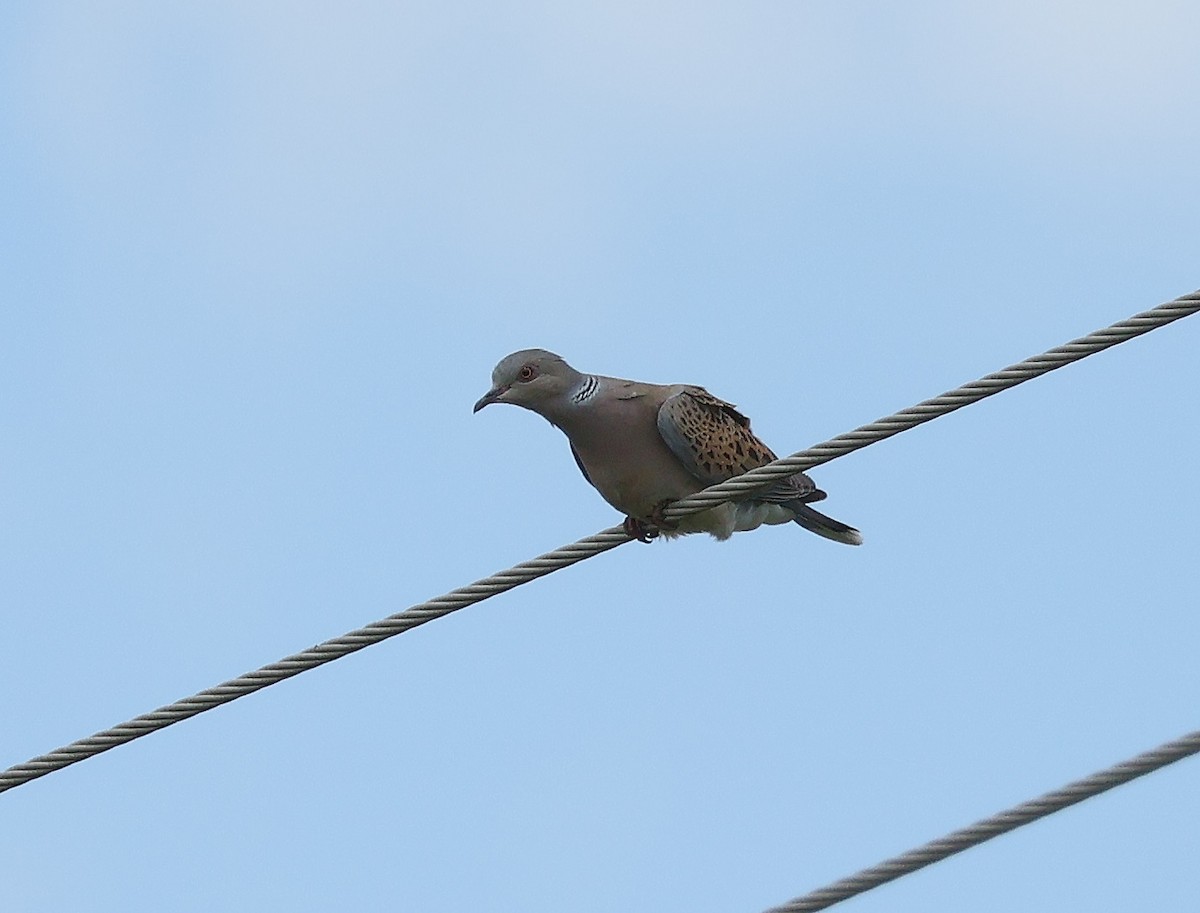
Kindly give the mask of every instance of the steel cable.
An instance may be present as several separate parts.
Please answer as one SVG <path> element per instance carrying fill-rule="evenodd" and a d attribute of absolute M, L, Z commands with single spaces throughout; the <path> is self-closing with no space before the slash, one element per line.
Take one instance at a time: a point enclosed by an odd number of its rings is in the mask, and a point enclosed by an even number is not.
<path fill-rule="evenodd" d="M 1066 808 L 1163 767 L 1200 752 L 1200 731 L 1196 731 L 1054 791 L 1018 805 L 933 841 L 771 909 L 765 913 L 812 913 L 829 907 Z"/>
<path fill-rule="evenodd" d="M 351 653 L 630 541 L 621 527 L 613 527 L 393 615 L 117 725 L 0 772 L 0 793 Z M 665 513 L 668 520 L 683 516 L 747 494 L 782 477 L 824 463 L 1164 325 L 1200 310 L 1199 290 L 1142 313 L 882 419 L 675 502 Z"/>

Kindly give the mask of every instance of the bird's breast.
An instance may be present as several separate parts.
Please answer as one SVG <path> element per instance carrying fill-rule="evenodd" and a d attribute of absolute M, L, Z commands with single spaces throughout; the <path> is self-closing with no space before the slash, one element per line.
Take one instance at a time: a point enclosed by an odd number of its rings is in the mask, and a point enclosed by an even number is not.
<path fill-rule="evenodd" d="M 682 465 L 662 440 L 653 419 L 635 414 L 621 421 L 589 428 L 575 429 L 564 428 L 591 482 L 608 503 L 629 516 L 648 517 L 657 505 L 666 500 L 675 500 L 700 490 L 703 486 Z"/>

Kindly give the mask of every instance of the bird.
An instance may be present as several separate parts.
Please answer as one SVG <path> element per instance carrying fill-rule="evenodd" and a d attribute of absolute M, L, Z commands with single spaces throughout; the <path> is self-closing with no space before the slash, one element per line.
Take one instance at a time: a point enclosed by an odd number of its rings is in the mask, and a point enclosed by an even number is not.
<path fill-rule="evenodd" d="M 535 348 L 517 351 L 503 358 L 492 371 L 492 387 L 474 404 L 473 413 L 495 403 L 509 403 L 537 413 L 564 432 L 582 475 L 610 505 L 625 514 L 624 529 L 631 537 L 647 542 L 660 533 L 667 538 L 704 531 L 721 541 L 733 533 L 791 521 L 831 541 L 860 546 L 861 532 L 810 507 L 827 496 L 803 471 L 744 497 L 671 522 L 663 515 L 669 503 L 776 460 L 775 454 L 751 431 L 749 418 L 699 385 L 661 385 L 579 372 L 553 352 Z"/>

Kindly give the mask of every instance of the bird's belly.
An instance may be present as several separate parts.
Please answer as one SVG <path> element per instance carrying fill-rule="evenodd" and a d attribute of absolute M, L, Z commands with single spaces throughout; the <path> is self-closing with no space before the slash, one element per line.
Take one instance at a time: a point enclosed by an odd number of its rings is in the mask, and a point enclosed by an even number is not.
<path fill-rule="evenodd" d="M 667 500 L 676 500 L 700 490 L 703 486 L 683 468 L 664 446 L 665 454 L 647 454 L 629 453 L 621 461 L 589 461 L 586 454 L 580 454 L 592 483 L 606 501 L 620 511 L 630 516 L 645 518 L 650 516 L 658 505 Z"/>

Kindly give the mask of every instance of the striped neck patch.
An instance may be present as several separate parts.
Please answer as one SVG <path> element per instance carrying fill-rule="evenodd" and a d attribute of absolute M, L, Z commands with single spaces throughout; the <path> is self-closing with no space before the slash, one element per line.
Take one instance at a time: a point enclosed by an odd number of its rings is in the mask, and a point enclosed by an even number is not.
<path fill-rule="evenodd" d="M 584 380 L 571 397 L 571 402 L 577 405 L 581 404 L 592 398 L 598 389 L 599 383 L 597 377 L 589 375 L 582 379 Z"/>

